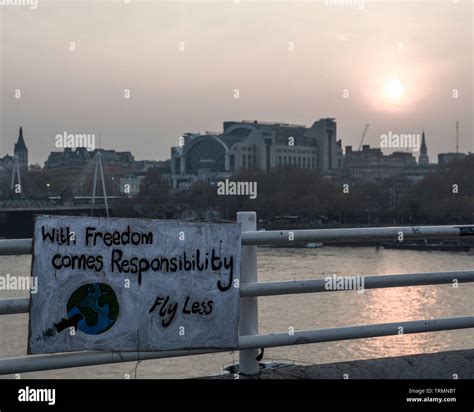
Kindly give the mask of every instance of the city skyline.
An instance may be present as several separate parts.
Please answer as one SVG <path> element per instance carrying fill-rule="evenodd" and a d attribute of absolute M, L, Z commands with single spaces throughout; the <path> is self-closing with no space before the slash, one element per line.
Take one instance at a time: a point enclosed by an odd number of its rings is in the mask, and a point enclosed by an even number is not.
<path fill-rule="evenodd" d="M 422 4 L 402 2 L 364 2 L 363 8 L 312 3 L 181 3 L 173 4 L 161 2 L 122 4 L 81 2 L 61 4 L 45 1 L 35 10 L 18 7 L 1 7 L 1 107 L 0 152 L 10 153 L 20 124 L 24 128 L 33 163 L 42 163 L 54 146 L 56 135 L 65 132 L 100 136 L 100 146 L 132 151 L 139 159 L 169 159 L 169 147 L 176 146 L 182 133 L 221 129 L 222 121 L 246 119 L 300 123 L 310 126 L 313 119 L 332 116 L 338 121 L 338 138 L 346 145 L 357 147 L 365 124 L 370 123 L 365 143 L 377 148 L 384 133 L 426 133 L 430 154 L 456 151 L 455 124 L 459 120 L 459 151 L 473 151 L 472 100 L 472 2 Z M 65 17 L 74 12 L 74 23 Z M 14 97 L 17 90 L 21 91 L 21 98 Z"/>
<path fill-rule="evenodd" d="M 99 150 L 123 152 L 127 153 L 129 152 L 135 157 L 133 149 L 119 151 L 116 147 L 111 146 L 105 147 L 96 146 L 93 148 L 82 146 L 75 146 L 71 147 L 63 147 L 61 148 L 53 147 L 51 151 L 47 153 L 46 158 L 37 162 L 28 162 L 28 166 L 37 165 L 44 167 L 51 153 L 60 153 L 67 149 L 74 151 L 78 149 L 85 150 L 92 152 Z M 413 150 L 409 147 L 405 148 L 399 148 L 389 149 L 379 146 L 372 145 L 368 143 L 364 142 L 364 146 L 370 146 L 370 149 L 380 149 L 383 154 L 387 155 L 398 152 L 406 152 L 412 154 L 417 161 L 421 154 L 420 150 Z M 0 153 L 0 159 L 4 156 L 10 156 L 14 155 L 14 149 L 20 136 L 21 136 L 21 140 L 26 147 L 30 147 L 28 143 L 28 136 L 24 137 L 23 132 L 24 134 L 23 126 L 19 126 L 15 140 L 11 148 L 5 152 Z M 429 161 L 430 164 L 438 164 L 438 154 L 445 154 L 456 153 L 455 149 L 448 152 L 441 152 L 435 153 L 430 150 L 430 142 L 429 138 L 423 130 L 419 135 L 421 140 L 421 136 L 425 135 L 426 141 L 428 147 Z M 162 159 L 150 159 L 152 158 L 137 159 L 135 160 L 150 161 L 166 161 L 171 159 L 170 153 Z M 358 149 L 357 144 L 353 145 L 345 145 L 343 140 L 342 142 L 342 147 L 344 150 L 344 156 L 346 153 L 346 146 L 353 146 L 353 150 L 357 151 Z M 30 155 L 35 154 L 27 150 Z M 265 123 L 265 121 L 259 121 L 259 123 Z M 468 152 L 464 154 L 469 154 L 473 152 Z M 172 151 L 173 147 L 168 150 Z M 460 154 L 465 152 L 459 151 Z M 76 139 L 79 136 L 75 135 Z"/>

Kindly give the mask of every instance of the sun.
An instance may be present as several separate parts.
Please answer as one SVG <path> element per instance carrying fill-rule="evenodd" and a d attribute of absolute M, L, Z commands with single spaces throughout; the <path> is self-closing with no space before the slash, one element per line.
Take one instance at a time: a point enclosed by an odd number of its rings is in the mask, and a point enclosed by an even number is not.
<path fill-rule="evenodd" d="M 402 99 L 405 94 L 406 90 L 404 85 L 398 77 L 390 77 L 385 81 L 384 86 L 384 93 L 385 97 L 389 102 L 394 103 L 399 103 Z"/>

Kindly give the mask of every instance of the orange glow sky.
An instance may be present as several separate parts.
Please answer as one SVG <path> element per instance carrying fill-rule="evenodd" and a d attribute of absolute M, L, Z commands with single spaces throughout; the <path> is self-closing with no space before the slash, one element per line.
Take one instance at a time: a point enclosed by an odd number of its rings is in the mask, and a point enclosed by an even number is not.
<path fill-rule="evenodd" d="M 184 131 L 220 131 L 224 120 L 255 119 L 310 124 L 321 117 L 335 117 L 338 123 L 338 137 L 343 139 L 343 145 L 357 145 L 365 124 L 371 123 L 365 142 L 377 147 L 383 133 L 420 133 L 424 127 L 432 162 L 438 152 L 455 151 L 455 121 L 460 121 L 460 151 L 474 151 L 472 74 L 473 36 L 473 2 L 466 0 L 453 1 L 364 1 L 364 7 L 327 5 L 322 2 L 285 1 L 276 2 L 232 1 L 195 2 L 133 1 L 128 5 L 121 1 L 40 1 L 37 11 L 21 7 L 0 7 L 0 55 L 1 59 L 0 156 L 12 152 L 19 125 L 23 125 L 31 161 L 43 163 L 54 146 L 55 135 L 64 132 L 101 134 L 102 147 L 133 151 L 136 159 L 164 159 L 170 156 L 169 149 Z M 131 89 L 131 100 L 123 99 L 123 89 Z M 14 89 L 22 89 L 22 99 L 14 99 Z M 459 99 L 452 99 L 452 89 L 459 89 Z M 70 42 L 76 42 L 76 52 L 69 51 Z M 343 89 L 349 90 L 349 99 L 343 99 Z M 234 88 L 239 90 L 240 98 L 234 100 Z M 179 51 L 179 42 L 184 42 L 184 51 Z"/>

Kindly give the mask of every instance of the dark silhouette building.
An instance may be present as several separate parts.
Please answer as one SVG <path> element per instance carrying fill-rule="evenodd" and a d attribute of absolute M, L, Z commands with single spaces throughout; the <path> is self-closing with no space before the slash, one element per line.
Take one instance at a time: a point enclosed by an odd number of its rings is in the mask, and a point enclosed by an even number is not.
<path fill-rule="evenodd" d="M 428 165 L 429 163 L 429 158 L 428 156 L 426 143 L 425 138 L 425 134 L 423 130 L 422 135 L 422 141 L 420 149 L 420 153 L 418 161 L 419 165 Z"/>
<path fill-rule="evenodd" d="M 70 148 L 66 148 L 61 152 L 51 152 L 48 157 L 45 163 L 45 169 L 62 169 L 66 170 L 75 169 L 81 169 L 92 162 L 97 152 L 101 151 L 102 160 L 103 164 L 116 165 L 126 168 L 130 168 L 133 167 L 135 161 L 131 152 L 118 152 L 114 150 L 97 149 L 90 151 L 83 147 L 80 147 L 74 150 Z"/>
<path fill-rule="evenodd" d="M 171 148 L 171 168 L 173 187 L 177 189 L 186 189 L 199 180 L 213 183 L 245 169 L 253 169 L 267 172 L 278 167 L 297 167 L 317 170 L 324 175 L 334 175 L 342 168 L 343 154 L 341 141 L 337 139 L 337 131 L 335 119 L 325 118 L 314 122 L 312 126 L 274 122 L 264 122 L 255 120 L 225 121 L 223 125 L 223 132 L 185 133 L 182 137 L 182 145 Z"/>
<path fill-rule="evenodd" d="M 18 160 L 20 168 L 27 168 L 28 166 L 28 150 L 24 140 L 22 127 L 20 127 L 19 130 L 19 134 L 17 142 L 14 146 L 14 156 L 18 158 Z"/>

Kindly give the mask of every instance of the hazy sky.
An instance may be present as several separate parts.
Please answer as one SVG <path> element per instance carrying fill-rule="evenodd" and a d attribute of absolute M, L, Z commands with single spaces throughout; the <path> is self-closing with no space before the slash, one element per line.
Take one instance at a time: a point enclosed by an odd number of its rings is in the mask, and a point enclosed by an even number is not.
<path fill-rule="evenodd" d="M 221 131 L 223 120 L 257 119 L 310 125 L 320 117 L 335 117 L 338 124 L 338 136 L 345 145 L 358 145 L 365 124 L 370 123 L 365 143 L 379 147 L 381 133 L 420 133 L 423 127 L 427 135 L 429 152 L 434 162 L 437 152 L 455 151 L 455 121 L 460 121 L 460 151 L 474 151 L 473 124 L 473 1 L 466 0 L 420 1 L 377 1 L 347 0 L 345 5 L 298 1 L 199 1 L 96 1 L 39 1 L 38 7 L 0 6 L 0 58 L 1 65 L 0 156 L 12 152 L 19 125 L 23 126 L 31 162 L 43 163 L 54 146 L 57 133 L 101 134 L 101 147 L 132 151 L 136 159 L 164 159 L 170 157 L 170 146 L 177 145 L 179 136 L 188 131 Z M 15 89 L 21 89 L 21 99 L 15 99 Z M 124 89 L 130 89 L 130 99 L 124 99 Z M 459 89 L 459 99 L 453 99 L 453 89 Z M 343 98 L 344 89 L 348 90 L 350 98 Z M 235 89 L 239 90 L 239 99 L 234 99 Z M 71 51 L 71 42 L 75 42 L 76 51 Z"/>

